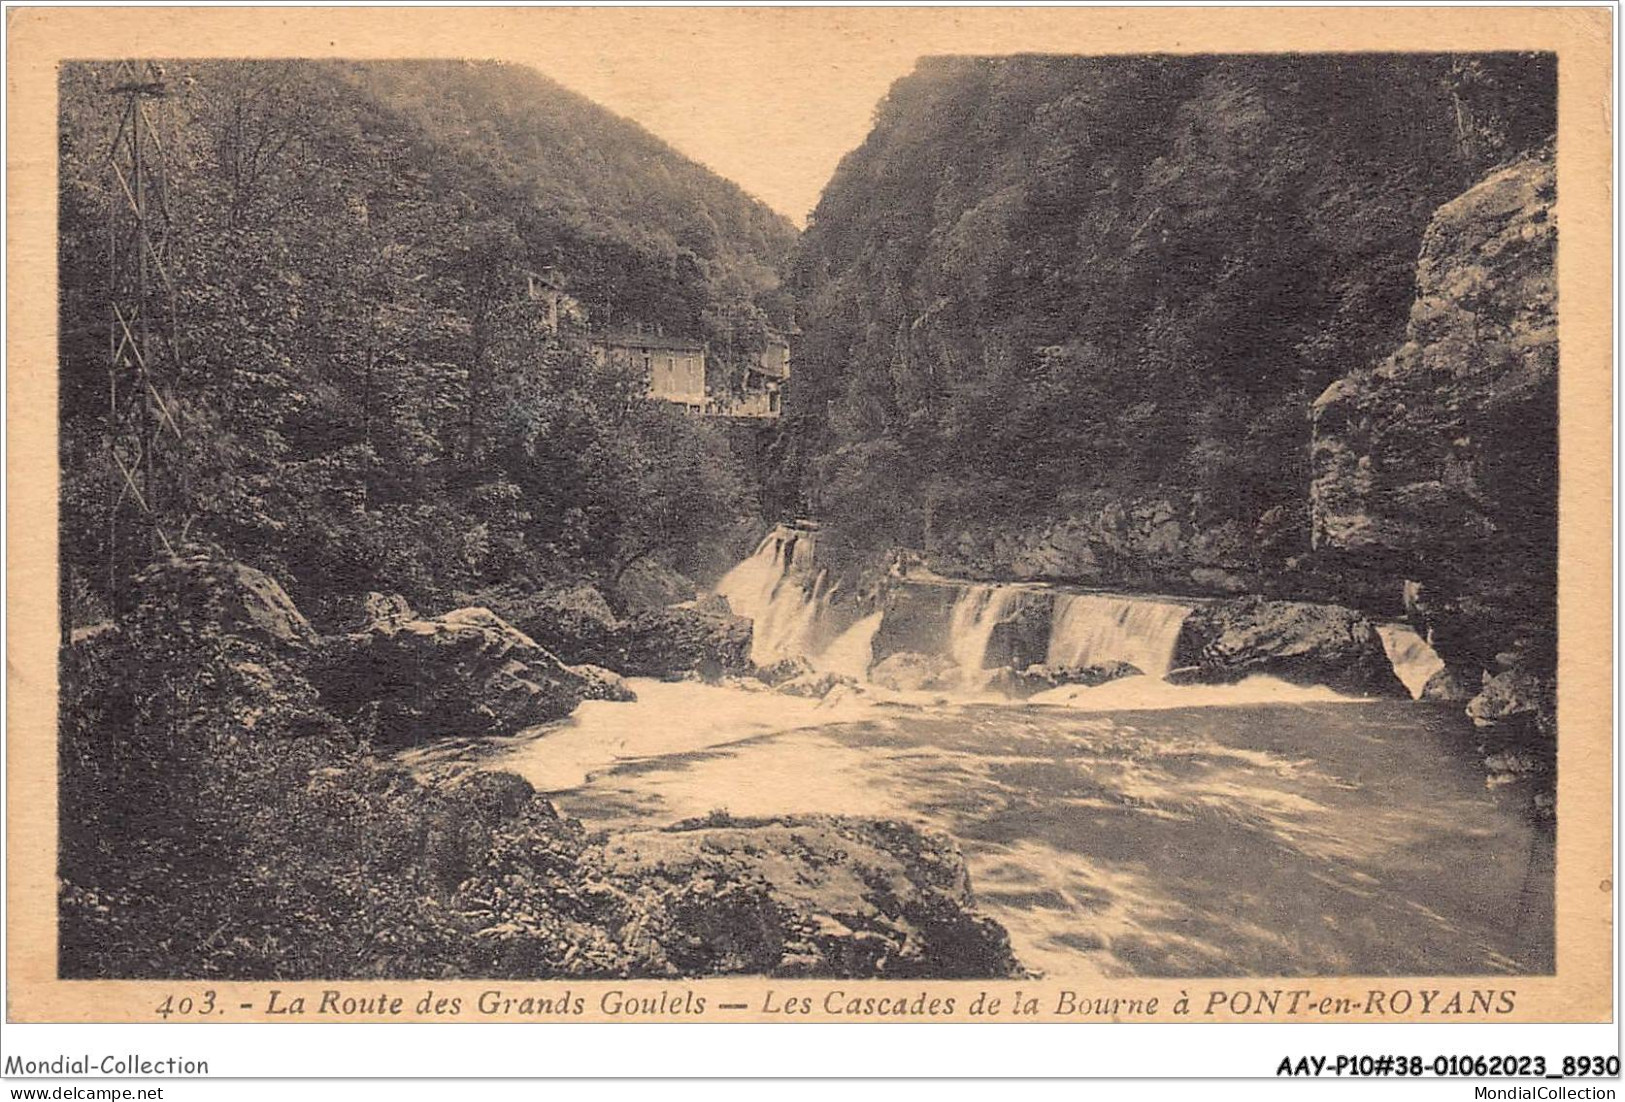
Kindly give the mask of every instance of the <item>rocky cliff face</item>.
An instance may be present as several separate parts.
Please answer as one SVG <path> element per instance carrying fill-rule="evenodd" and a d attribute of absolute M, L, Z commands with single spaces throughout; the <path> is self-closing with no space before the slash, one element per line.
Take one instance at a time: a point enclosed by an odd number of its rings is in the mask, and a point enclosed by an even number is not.
<path fill-rule="evenodd" d="M 1253 526 L 1206 514 L 1201 494 L 1166 494 L 1128 499 L 1105 493 L 1092 506 L 1075 506 L 1060 518 L 1043 517 L 1032 523 L 1001 525 L 963 531 L 950 536 L 928 560 L 947 572 L 1003 579 L 1075 582 L 1157 590 L 1234 593 L 1265 587 L 1273 551 L 1291 520 L 1280 507 L 1270 510 Z"/>
<path fill-rule="evenodd" d="M 1517 668 L 1548 676 L 1555 658 L 1555 617 L 1558 339 L 1556 305 L 1553 151 L 1550 146 L 1502 166 L 1437 211 L 1423 239 L 1417 266 L 1417 290 L 1403 346 L 1377 365 L 1358 369 L 1331 385 L 1314 404 L 1312 519 L 1315 549 L 1355 571 L 1409 580 L 1407 601 L 1434 633 L 1434 642 L 1447 661 L 1470 674 Z"/>

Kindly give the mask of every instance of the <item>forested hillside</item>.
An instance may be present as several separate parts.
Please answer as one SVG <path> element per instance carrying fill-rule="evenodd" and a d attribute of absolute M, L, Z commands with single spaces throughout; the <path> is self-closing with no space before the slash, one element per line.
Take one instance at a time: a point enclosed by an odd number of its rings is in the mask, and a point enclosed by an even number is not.
<path fill-rule="evenodd" d="M 611 573 L 651 553 L 677 559 L 755 515 L 754 492 L 718 434 L 638 396 L 643 382 L 591 370 L 579 326 L 554 336 L 526 292 L 525 271 L 554 267 L 596 326 L 641 324 L 710 341 L 714 363 L 734 366 L 788 319 L 776 275 L 795 233 L 783 218 L 638 128 L 526 69 L 487 63 L 168 63 L 165 96 L 148 104 L 165 151 L 176 352 L 156 374 L 175 425 L 155 452 L 152 505 L 172 540 L 209 541 L 276 574 L 308 609 L 375 587 L 422 599 L 522 576 Z M 107 160 L 120 105 L 112 66 L 70 65 L 61 71 L 61 402 L 64 550 L 72 620 L 84 624 L 105 615 L 110 586 L 138 562 L 145 535 L 132 502 L 107 464 L 108 210 L 120 200 Z"/>
<path fill-rule="evenodd" d="M 1124 572 L 1145 566 L 1145 553 L 1272 568 L 1309 550 L 1310 404 L 1334 378 L 1380 359 L 1403 339 L 1422 234 L 1434 212 L 1495 165 L 1543 142 L 1554 128 L 1554 60 L 1531 55 L 1382 57 L 959 58 L 926 60 L 882 102 L 870 137 L 841 164 L 801 240 L 792 269 L 802 337 L 790 410 L 790 464 L 812 507 L 850 536 L 873 545 L 903 544 L 951 551 L 1062 517 L 1113 530 L 1141 525 L 1146 545 L 1125 549 Z"/>

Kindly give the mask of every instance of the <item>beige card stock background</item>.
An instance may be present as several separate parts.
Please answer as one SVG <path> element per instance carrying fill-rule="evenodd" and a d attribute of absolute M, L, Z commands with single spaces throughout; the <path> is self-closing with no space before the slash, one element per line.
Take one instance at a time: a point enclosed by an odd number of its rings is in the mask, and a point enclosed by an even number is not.
<path fill-rule="evenodd" d="M 835 75 L 868 76 L 900 54 L 1544 50 L 1559 55 L 1558 187 L 1560 319 L 1560 616 L 1556 975 L 1547 977 L 1262 979 L 961 982 L 716 980 L 501 984 L 508 995 L 582 993 L 587 1010 L 576 1021 L 615 1020 L 599 1008 L 600 992 L 613 988 L 644 996 L 691 990 L 716 1003 L 746 1003 L 748 1012 L 707 1012 L 699 1021 L 758 1021 L 765 991 L 822 998 L 825 993 L 955 996 L 959 1020 L 1044 1021 L 1062 988 L 1099 997 L 1158 999 L 1165 1012 L 1144 1020 L 1226 1021 L 1226 1014 L 1170 1018 L 1165 1010 L 1184 992 L 1202 1005 L 1209 990 L 1306 989 L 1363 1003 L 1369 990 L 1515 990 L 1514 1013 L 1425 1019 L 1419 1013 L 1375 1019 L 1356 1013 L 1276 1020 L 1605 1021 L 1612 1017 L 1613 946 L 1611 452 L 1612 18 L 1605 8 L 852 8 L 258 9 L 70 8 L 8 10 L 7 214 L 8 578 L 7 844 L 7 1021 L 150 1021 L 164 994 L 194 995 L 211 986 L 224 1006 L 263 1005 L 269 984 L 56 980 L 56 406 L 55 361 L 56 63 L 61 60 L 136 57 L 468 57 L 529 61 L 569 87 L 585 90 L 580 74 L 648 99 L 647 72 L 610 67 L 601 42 L 636 43 L 658 66 L 665 86 L 709 81 L 687 58 L 686 46 L 701 41 L 749 56 L 803 42 Z M 1030 1017 L 968 1018 L 963 1011 L 980 990 L 1007 999 L 1018 989 L 1039 997 L 1043 1013 Z M 773 135 L 755 123 L 735 128 L 740 155 L 775 156 Z M 332 988 L 365 995 L 379 984 L 279 983 L 285 998 Z M 466 1005 L 494 982 L 432 983 L 437 995 L 461 995 Z M 430 984 L 390 983 L 410 1006 Z M 269 1020 L 237 1010 L 218 1021 Z"/>

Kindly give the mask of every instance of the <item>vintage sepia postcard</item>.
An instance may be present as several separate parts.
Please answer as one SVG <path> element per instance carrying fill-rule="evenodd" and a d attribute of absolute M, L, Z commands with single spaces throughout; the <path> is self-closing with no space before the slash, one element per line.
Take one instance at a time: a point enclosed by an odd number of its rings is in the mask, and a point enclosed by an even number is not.
<path fill-rule="evenodd" d="M 1601 8 L 705 8 L 122 8 L 8 9 L 7 1021 L 16 1022 L 1603 1022 L 1613 1018 L 1612 14 Z"/>

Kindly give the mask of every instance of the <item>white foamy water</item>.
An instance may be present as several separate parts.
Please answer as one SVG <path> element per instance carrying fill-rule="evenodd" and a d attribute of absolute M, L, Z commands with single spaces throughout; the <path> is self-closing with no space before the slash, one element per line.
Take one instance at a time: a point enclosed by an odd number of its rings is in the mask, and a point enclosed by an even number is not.
<path fill-rule="evenodd" d="M 827 571 L 814 569 L 814 538 L 809 534 L 777 528 L 765 538 L 751 556 L 734 567 L 716 584 L 714 592 L 726 598 L 733 613 L 753 620 L 751 659 L 757 666 L 769 666 L 787 659 L 803 658 L 813 662 L 817 669 L 861 677 L 869 663 L 862 653 L 878 624 L 864 634 L 840 633 L 840 620 L 831 614 L 830 600 L 836 586 L 830 585 Z M 841 649 L 825 664 L 818 660 L 837 643 Z M 851 672 L 862 657 L 861 669 Z"/>
<path fill-rule="evenodd" d="M 639 697 L 636 703 L 586 701 L 566 720 L 537 730 L 537 736 L 502 758 L 496 765 L 520 774 L 542 792 L 575 789 L 595 773 L 625 762 L 692 753 L 764 735 L 863 719 L 873 705 L 859 697 L 837 691 L 824 699 L 796 697 L 767 690 L 637 678 L 627 680 Z"/>
<path fill-rule="evenodd" d="M 1015 588 L 1004 586 L 974 585 L 963 589 L 951 611 L 948 645 L 949 655 L 958 667 L 962 686 L 971 692 L 983 688 L 993 672 L 985 667 L 986 655 L 993 631 L 1005 617 L 1018 593 Z"/>
<path fill-rule="evenodd" d="M 714 591 L 727 599 L 734 613 L 753 620 L 751 659 L 757 664 L 767 666 L 786 658 L 804 656 L 811 648 L 820 610 L 823 575 L 817 577 L 810 592 L 792 578 L 791 567 L 804 560 L 806 539 L 776 530 L 760 543 L 755 553 L 735 566 L 719 582 Z"/>
<path fill-rule="evenodd" d="M 1056 598 L 1047 661 L 1052 666 L 1086 667 L 1113 661 L 1128 662 L 1152 678 L 1164 678 L 1170 669 L 1181 627 L 1191 610 L 1188 606 L 1100 594 L 1063 594 Z"/>
<path fill-rule="evenodd" d="M 783 694 L 746 680 L 724 685 L 635 678 L 627 682 L 639 696 L 635 703 L 584 701 L 568 719 L 536 729 L 535 737 L 519 745 L 495 764 L 522 775 L 541 791 L 563 791 L 581 786 L 594 774 L 628 762 L 685 755 L 760 737 L 861 721 L 885 724 L 913 716 L 970 716 L 968 709 L 998 708 L 1030 713 L 1056 707 L 1072 712 L 1103 713 L 1278 704 L 1361 703 L 1327 689 L 1294 685 L 1261 675 L 1232 685 L 1175 685 L 1145 677 L 1124 678 L 1097 687 L 1065 686 L 1039 694 L 1019 705 L 996 693 L 896 692 L 869 685 L 859 689 L 838 688 L 822 699 Z"/>
<path fill-rule="evenodd" d="M 1053 666 L 1130 662 L 1145 673 L 1093 686 L 1061 686 L 1019 702 L 994 691 L 986 668 L 995 631 L 1027 602 L 1034 586 L 963 585 L 944 623 L 943 605 L 926 602 L 915 646 L 955 659 L 961 674 L 942 690 L 891 691 L 865 681 L 884 613 L 862 616 L 832 600 L 828 577 L 816 571 L 811 535 L 780 527 L 716 587 L 736 611 L 755 620 L 754 660 L 807 657 L 818 670 L 860 679 L 819 699 L 785 695 L 746 678 L 725 685 L 633 679 L 637 703 L 586 702 L 568 720 L 529 732 L 483 764 L 518 773 L 596 828 L 651 828 L 720 808 L 741 816 L 829 813 L 905 819 L 959 839 L 980 905 L 1006 927 L 1023 964 L 1057 976 L 1402 975 L 1549 971 L 1552 962 L 1550 841 L 1509 801 L 1486 789 L 1464 716 L 1401 702 L 1365 700 L 1261 675 L 1230 684 L 1171 684 L 1165 680 L 1188 608 L 1172 600 L 1108 594 L 1056 594 L 1046 657 Z M 1415 696 L 1443 662 L 1411 628 L 1387 624 L 1379 629 L 1394 670 Z"/>
<path fill-rule="evenodd" d="M 1424 640 L 1414 628 L 1404 624 L 1390 623 L 1377 626 L 1378 632 L 1394 671 L 1414 699 L 1420 697 L 1423 689 L 1431 678 L 1445 667 L 1445 663 L 1428 642 Z"/>
<path fill-rule="evenodd" d="M 832 713 L 772 694 L 696 685 L 637 684 L 649 693 L 640 704 L 603 705 L 595 724 L 611 709 L 642 714 L 658 736 L 626 743 L 608 765 L 590 767 L 591 779 L 554 792 L 560 808 L 602 829 L 652 828 L 720 809 L 738 816 L 845 814 L 911 821 L 960 840 L 979 907 L 1006 927 L 1022 964 L 1053 976 L 1271 976 L 1541 973 L 1552 966 L 1550 837 L 1485 785 L 1464 717 L 1390 701 L 1324 703 L 1333 695 L 1260 678 L 1229 686 L 1174 686 L 1141 676 L 1075 693 L 1123 709 L 1117 716 L 1071 707 L 939 703 L 917 706 L 847 699 Z M 538 778 L 540 755 L 569 747 L 562 731 L 492 764 Z M 727 710 L 757 737 L 731 735 L 710 721 L 728 692 L 750 699 Z"/>
<path fill-rule="evenodd" d="M 1121 678 L 1098 686 L 1065 685 L 1033 695 L 1026 703 L 1041 706 L 1060 706 L 1077 711 L 1101 712 L 1236 707 L 1277 704 L 1360 703 L 1362 698 L 1344 696 L 1322 686 L 1301 686 L 1273 677 L 1256 675 L 1232 684 L 1206 684 L 1174 685 L 1160 679 L 1147 676 Z"/>
<path fill-rule="evenodd" d="M 882 622 L 883 612 L 877 611 L 857 621 L 811 660 L 817 671 L 851 677 L 860 680 L 865 679 L 873 658 L 873 640 Z"/>
<path fill-rule="evenodd" d="M 831 598 L 837 586 L 830 585 L 827 571 L 819 570 L 814 575 L 813 537 L 779 528 L 767 536 L 752 555 L 734 567 L 715 587 L 715 592 L 727 599 L 733 613 L 753 620 L 751 660 L 759 666 L 769 666 L 786 659 L 807 659 L 817 671 L 864 679 L 873 660 L 872 645 L 884 614 L 876 611 L 840 628 L 845 617 L 831 611 Z M 808 576 L 814 577 L 810 589 L 804 582 Z"/>

